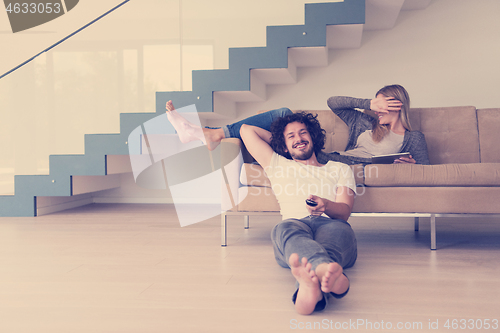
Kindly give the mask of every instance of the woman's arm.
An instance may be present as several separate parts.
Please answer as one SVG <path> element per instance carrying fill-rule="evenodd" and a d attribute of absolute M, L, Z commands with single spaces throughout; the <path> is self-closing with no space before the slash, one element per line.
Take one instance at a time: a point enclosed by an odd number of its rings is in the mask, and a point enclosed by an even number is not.
<path fill-rule="evenodd" d="M 327 103 L 334 113 L 339 114 L 345 111 L 357 111 L 354 109 L 362 109 L 375 111 L 380 112 L 384 112 L 397 111 L 401 110 L 402 103 L 392 97 L 387 97 L 378 95 L 380 96 L 373 99 L 364 99 L 342 96 L 335 96 L 328 99 Z"/>
<path fill-rule="evenodd" d="M 366 99 L 356 98 L 344 96 L 333 96 L 328 99 L 327 102 L 328 105 L 333 112 L 337 114 L 338 112 L 347 111 L 356 111 L 353 109 L 370 109 L 371 99 Z"/>
<path fill-rule="evenodd" d="M 401 148 L 400 152 L 410 152 L 416 164 L 429 165 L 430 163 L 427 146 L 424 134 L 419 131 L 409 131 L 411 132 L 406 132 L 402 148 Z"/>
<path fill-rule="evenodd" d="M 362 99 L 350 97 L 340 96 L 333 96 L 335 97 L 330 97 L 327 101 L 328 106 L 340 119 L 344 121 L 351 131 L 355 127 L 361 126 L 363 128 L 360 128 L 361 132 L 372 128 L 372 122 L 373 118 L 369 115 L 362 112 L 357 111 L 356 109 L 370 109 L 371 99 Z"/>
<path fill-rule="evenodd" d="M 353 149 L 355 146 L 359 135 L 367 130 L 371 130 L 373 125 L 373 117 L 365 113 L 355 110 L 356 108 L 365 109 L 369 109 L 371 101 L 370 99 L 362 99 L 349 97 L 338 96 L 334 97 L 330 97 L 327 102 L 330 109 L 349 127 L 349 138 L 346 146 L 346 150 Z"/>

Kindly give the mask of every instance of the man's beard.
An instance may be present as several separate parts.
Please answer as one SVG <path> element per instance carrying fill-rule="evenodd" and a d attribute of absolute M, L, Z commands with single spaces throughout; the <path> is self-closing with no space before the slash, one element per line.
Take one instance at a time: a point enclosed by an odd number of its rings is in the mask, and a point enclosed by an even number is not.
<path fill-rule="evenodd" d="M 314 152 L 312 145 L 308 142 L 308 150 L 304 151 L 299 151 L 291 150 L 290 153 L 291 157 L 295 160 L 307 160 L 311 157 Z M 294 146 L 300 145 L 302 142 L 301 143 L 300 143 Z"/>

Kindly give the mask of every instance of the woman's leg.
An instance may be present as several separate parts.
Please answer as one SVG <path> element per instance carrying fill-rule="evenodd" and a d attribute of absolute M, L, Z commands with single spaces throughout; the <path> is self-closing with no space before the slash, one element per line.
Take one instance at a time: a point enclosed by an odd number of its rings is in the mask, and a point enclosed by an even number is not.
<path fill-rule="evenodd" d="M 291 110 L 287 108 L 280 108 L 255 115 L 234 123 L 222 127 L 224 134 L 226 138 L 232 137 L 233 138 L 241 138 L 239 133 L 242 125 L 245 124 L 255 126 L 270 131 L 271 125 L 274 120 L 278 118 L 283 117 L 289 114 L 293 114 Z"/>
<path fill-rule="evenodd" d="M 175 109 L 171 101 L 166 102 L 166 113 L 167 117 L 177 132 L 179 138 L 182 143 L 186 143 L 197 140 L 201 140 L 205 144 L 207 144 L 207 141 L 201 128 L 201 127 L 193 124 L 180 115 Z"/>
<path fill-rule="evenodd" d="M 199 140 L 206 144 L 209 150 L 214 150 L 219 144 L 222 139 L 227 138 L 237 138 L 241 139 L 239 132 L 242 125 L 245 124 L 256 126 L 265 129 L 269 131 L 272 123 L 276 119 L 292 113 L 288 108 L 282 108 L 255 115 L 235 123 L 224 126 L 220 128 L 214 127 L 209 127 L 201 128 L 192 124 L 175 111 L 172 101 L 168 101 L 166 104 L 167 114 L 168 118 L 176 130 L 182 142 L 185 143 L 192 141 Z"/>

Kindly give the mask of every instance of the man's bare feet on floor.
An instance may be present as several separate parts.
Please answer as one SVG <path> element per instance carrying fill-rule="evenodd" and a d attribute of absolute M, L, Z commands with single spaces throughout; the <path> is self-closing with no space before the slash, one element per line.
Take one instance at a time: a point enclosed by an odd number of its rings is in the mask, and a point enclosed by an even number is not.
<path fill-rule="evenodd" d="M 298 254 L 295 253 L 290 256 L 289 261 L 292 274 L 299 283 L 299 287 L 295 304 L 296 311 L 300 314 L 308 315 L 314 311 L 316 305 L 323 297 L 323 293 L 328 293 L 332 292 L 339 295 L 345 293 L 349 287 L 349 281 L 343 273 L 342 267 L 337 263 L 323 263 L 317 266 L 315 270 L 311 269 L 311 263 L 304 257 L 300 262 Z"/>
<path fill-rule="evenodd" d="M 339 295 L 344 293 L 348 290 L 349 286 L 349 281 L 343 273 L 343 269 L 339 264 L 334 262 L 335 263 L 323 263 L 317 266 L 315 270 L 321 285 L 321 290 L 326 293 L 331 292 Z"/>
<path fill-rule="evenodd" d="M 289 261 L 292 274 L 295 277 L 299 284 L 299 288 L 295 304 L 296 311 L 300 314 L 308 315 L 314 311 L 316 305 L 323 297 L 320 287 L 320 283 L 315 271 L 311 270 L 311 264 L 307 262 L 307 258 L 303 258 L 300 263 L 298 255 L 295 253 L 290 256 Z"/>

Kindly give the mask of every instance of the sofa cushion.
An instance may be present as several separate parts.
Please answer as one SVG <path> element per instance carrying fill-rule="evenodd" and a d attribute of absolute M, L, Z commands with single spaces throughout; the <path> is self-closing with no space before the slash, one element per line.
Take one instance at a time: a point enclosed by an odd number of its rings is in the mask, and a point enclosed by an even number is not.
<path fill-rule="evenodd" d="M 473 163 L 471 164 L 453 164 L 431 165 L 401 164 L 377 165 L 367 165 L 365 168 L 365 185 L 370 186 L 396 187 L 419 186 L 500 186 L 500 163 Z"/>
<path fill-rule="evenodd" d="M 353 208 L 353 212 L 360 213 L 444 213 L 472 214 L 499 213 L 498 199 L 500 196 L 500 187 L 401 187 L 397 188 L 391 187 L 364 187 L 357 190 L 358 195 L 355 200 Z M 474 224 L 474 218 L 469 221 Z"/>
<path fill-rule="evenodd" d="M 348 128 L 346 124 L 337 116 L 330 110 L 317 110 L 313 111 L 307 111 L 318 115 L 318 119 L 321 124 L 322 128 L 326 131 L 325 152 L 344 151 L 347 144 L 348 138 Z"/>
<path fill-rule="evenodd" d="M 472 106 L 464 106 L 462 107 L 420 108 L 412 108 L 410 111 L 410 118 L 412 129 L 421 131 L 425 136 L 428 148 L 430 163 L 433 164 L 458 163 L 476 163 L 480 162 L 479 155 L 479 137 L 477 123 L 476 108 Z"/>
<path fill-rule="evenodd" d="M 500 122 L 500 108 L 496 109 L 483 109 L 477 110 L 477 111 L 480 145 L 480 152 L 481 162 L 485 163 L 492 162 L 500 162 Z"/>

